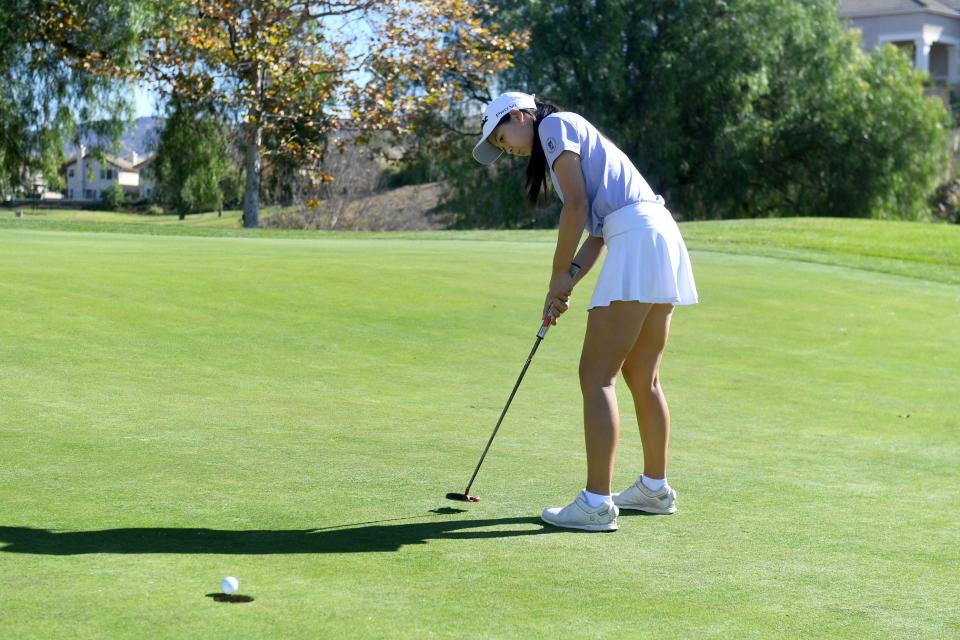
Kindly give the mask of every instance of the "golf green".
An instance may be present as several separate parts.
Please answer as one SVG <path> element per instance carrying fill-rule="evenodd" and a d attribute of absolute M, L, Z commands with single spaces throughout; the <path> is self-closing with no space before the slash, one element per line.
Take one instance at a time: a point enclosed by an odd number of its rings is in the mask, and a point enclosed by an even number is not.
<path fill-rule="evenodd" d="M 944 638 L 960 636 L 960 263 L 960 228 L 905 223 L 788 221 L 685 224 L 702 304 L 677 310 L 661 375 L 672 413 L 670 481 L 679 494 L 674 516 L 622 515 L 618 533 L 569 533 L 540 524 L 539 510 L 568 503 L 583 485 L 583 450 L 577 366 L 593 272 L 573 295 L 573 307 L 542 343 L 472 490 L 483 499 L 475 505 L 445 501 L 444 493 L 463 490 L 535 338 L 553 248 L 551 232 L 324 235 L 201 231 L 210 237 L 113 233 L 2 221 L 0 232 L 0 638 L 641 638 Z M 628 393 L 620 383 L 621 438 L 616 483 L 624 488 L 641 472 L 641 449 Z M 221 578 L 235 575 L 249 604 L 215 602 Z"/>

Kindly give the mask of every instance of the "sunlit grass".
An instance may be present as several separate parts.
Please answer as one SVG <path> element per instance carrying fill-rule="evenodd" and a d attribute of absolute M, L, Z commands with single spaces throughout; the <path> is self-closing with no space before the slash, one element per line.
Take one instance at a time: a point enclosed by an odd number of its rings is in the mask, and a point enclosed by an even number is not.
<path fill-rule="evenodd" d="M 0 621 L 2 637 L 460 638 L 656 637 L 661 638 L 936 638 L 960 634 L 958 567 L 960 425 L 955 397 L 960 381 L 960 287 L 956 286 L 955 227 L 832 220 L 686 224 L 702 303 L 677 310 L 662 375 L 673 418 L 670 476 L 681 510 L 671 517 L 624 516 L 615 534 L 576 534 L 542 527 L 535 518 L 542 507 L 564 505 L 584 485 L 577 365 L 593 273 L 573 295 L 574 307 L 542 344 L 474 487 L 483 502 L 467 506 L 442 499 L 447 491 L 462 491 L 532 344 L 552 253 L 552 232 L 433 232 L 421 234 L 299 234 L 195 227 L 191 237 L 152 234 L 179 224 L 25 218 L 0 220 Z M 621 384 L 622 433 L 616 483 L 625 486 L 641 471 L 641 450 L 628 395 Z M 237 576 L 250 604 L 223 604 L 210 598 L 225 575 Z"/>

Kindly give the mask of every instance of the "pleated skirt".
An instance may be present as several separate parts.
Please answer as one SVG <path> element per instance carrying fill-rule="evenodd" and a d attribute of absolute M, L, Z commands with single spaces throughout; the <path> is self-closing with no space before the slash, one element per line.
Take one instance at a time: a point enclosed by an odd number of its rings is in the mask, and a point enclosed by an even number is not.
<path fill-rule="evenodd" d="M 602 230 L 607 253 L 588 308 L 608 306 L 612 301 L 634 301 L 680 305 L 697 304 L 698 296 L 689 255 L 678 226 L 660 198 L 656 201 L 646 201 L 625 206 L 604 217 Z"/>

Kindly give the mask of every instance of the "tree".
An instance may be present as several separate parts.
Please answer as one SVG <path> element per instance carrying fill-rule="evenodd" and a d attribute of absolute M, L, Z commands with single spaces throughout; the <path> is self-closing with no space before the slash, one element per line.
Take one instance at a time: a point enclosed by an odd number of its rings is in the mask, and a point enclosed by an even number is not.
<path fill-rule="evenodd" d="M 63 158 L 65 142 L 84 133 L 84 126 L 107 139 L 118 139 L 130 110 L 123 79 L 129 76 L 136 49 L 135 4 L 120 0 L 0 0 L 0 104 L 0 196 L 11 195 L 36 173 L 42 174 L 51 187 L 60 183 L 58 170 Z"/>
<path fill-rule="evenodd" d="M 122 186 L 119 184 L 114 183 L 101 192 L 101 202 L 106 210 L 116 211 L 123 202 L 125 195 Z"/>
<path fill-rule="evenodd" d="M 188 213 L 205 208 L 222 209 L 225 200 L 233 200 L 237 196 L 229 190 L 237 181 L 233 138 L 229 127 L 222 117 L 208 107 L 187 104 L 175 99 L 169 106 L 170 111 L 164 129 L 159 138 L 156 155 L 151 166 L 157 186 L 156 199 L 173 207 L 183 220 Z"/>
<path fill-rule="evenodd" d="M 856 35 L 844 31 L 833 0 L 655 0 L 644 2 L 613 0 L 518 3 L 501 0 L 498 20 L 530 28 L 531 47 L 517 54 L 514 67 L 502 76 L 502 85 L 540 94 L 583 114 L 623 148 L 656 190 L 666 195 L 673 211 L 696 218 L 784 215 L 874 216 L 914 219 L 926 215 L 926 201 L 939 179 L 946 157 L 947 116 L 941 102 L 923 97 L 923 76 L 913 71 L 906 57 L 887 47 L 872 55 L 861 52 Z"/>
<path fill-rule="evenodd" d="M 548 201 L 544 206 L 533 209 L 526 207 L 523 193 L 524 171 L 528 159 L 505 155 L 490 167 L 481 167 L 472 156 L 472 150 L 480 133 L 460 139 L 460 144 L 451 148 L 449 159 L 443 163 L 445 188 L 440 208 L 447 213 L 449 226 L 460 228 L 541 228 L 555 226 L 561 208 L 556 202 Z"/>
<path fill-rule="evenodd" d="M 464 88 L 482 84 L 488 76 L 505 69 L 523 37 L 512 33 L 505 38 L 480 25 L 478 14 L 486 5 L 480 0 L 366 0 L 354 2 L 335 0 L 168 0 L 154 14 L 141 73 L 157 81 L 159 90 L 190 102 L 211 102 L 237 115 L 243 123 L 244 168 L 245 172 L 244 225 L 257 227 L 263 142 L 272 141 L 271 154 L 285 156 L 305 165 L 315 165 L 324 156 L 328 132 L 341 127 L 347 117 L 362 143 L 366 132 L 376 130 L 403 131 L 418 112 L 462 100 Z"/>

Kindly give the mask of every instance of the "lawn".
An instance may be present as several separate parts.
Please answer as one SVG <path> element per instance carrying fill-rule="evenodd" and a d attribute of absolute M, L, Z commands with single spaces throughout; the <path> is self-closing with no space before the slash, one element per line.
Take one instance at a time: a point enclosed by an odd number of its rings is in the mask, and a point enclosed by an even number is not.
<path fill-rule="evenodd" d="M 551 331 L 531 366 L 473 489 L 483 502 L 467 505 L 443 500 L 447 491 L 462 491 L 533 342 L 552 250 L 551 232 L 442 232 L 344 235 L 253 231 L 209 225 L 148 224 L 114 219 L 13 219 L 2 211 L 0 225 L 0 638 L 605 638 L 947 638 L 960 636 L 960 414 L 956 398 L 960 380 L 960 229 L 948 226 L 858 221 L 753 221 L 686 224 L 702 304 L 677 310 L 662 376 L 673 415 L 670 480 L 678 492 L 679 513 L 668 517 L 624 515 L 616 534 L 581 534 L 540 525 L 539 509 L 566 504 L 583 485 L 583 460 L 577 366 L 593 272 L 574 295 L 574 309 Z M 622 434 L 616 484 L 632 483 L 642 458 L 628 394 L 621 383 Z M 250 604 L 223 604 L 210 598 L 225 575 L 237 576 Z"/>

